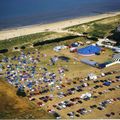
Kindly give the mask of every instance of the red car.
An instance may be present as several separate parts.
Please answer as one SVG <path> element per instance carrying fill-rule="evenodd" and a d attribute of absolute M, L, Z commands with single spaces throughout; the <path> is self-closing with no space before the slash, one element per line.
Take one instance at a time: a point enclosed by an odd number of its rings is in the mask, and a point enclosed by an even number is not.
<path fill-rule="evenodd" d="M 38 102 L 37 105 L 42 106 L 44 104 L 42 102 Z"/>

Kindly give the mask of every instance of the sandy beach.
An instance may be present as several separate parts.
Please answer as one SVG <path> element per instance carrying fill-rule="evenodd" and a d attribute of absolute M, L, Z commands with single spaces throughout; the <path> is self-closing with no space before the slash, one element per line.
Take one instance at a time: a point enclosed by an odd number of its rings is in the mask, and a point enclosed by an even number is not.
<path fill-rule="evenodd" d="M 27 26 L 23 26 L 18 28 L 14 28 L 6 30 L 1 30 L 0 33 L 0 40 L 3 40 L 16 37 L 26 35 L 37 33 L 41 32 L 50 31 L 54 31 L 59 32 L 64 28 L 72 26 L 81 24 L 89 22 L 96 20 L 97 20 L 109 17 L 115 16 L 120 14 L 120 12 L 108 12 L 110 13 L 101 14 L 99 15 L 82 17 L 69 20 L 66 20 L 58 22 L 47 24 L 39 25 L 39 24 Z"/>

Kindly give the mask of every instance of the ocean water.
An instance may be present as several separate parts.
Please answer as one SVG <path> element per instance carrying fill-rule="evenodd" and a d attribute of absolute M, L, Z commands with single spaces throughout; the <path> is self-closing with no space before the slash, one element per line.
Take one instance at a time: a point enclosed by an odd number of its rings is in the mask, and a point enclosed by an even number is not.
<path fill-rule="evenodd" d="M 88 16 L 92 15 L 101 14 L 107 12 L 119 11 L 120 9 L 120 0 L 0 0 L 0 29 L 5 29 L 13 27 L 18 27 L 27 25 L 40 24 L 48 23 L 62 20 L 74 18 L 84 16 Z"/>

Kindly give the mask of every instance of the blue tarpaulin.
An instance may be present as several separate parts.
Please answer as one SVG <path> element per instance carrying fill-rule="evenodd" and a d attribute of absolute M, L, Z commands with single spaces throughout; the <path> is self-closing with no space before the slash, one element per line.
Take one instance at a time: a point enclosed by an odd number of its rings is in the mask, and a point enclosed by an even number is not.
<path fill-rule="evenodd" d="M 112 85 L 111 84 L 111 82 L 104 82 L 103 85 L 108 86 Z"/>
<path fill-rule="evenodd" d="M 83 55 L 92 55 L 98 53 L 100 53 L 101 49 L 99 46 L 95 45 L 92 45 L 88 46 L 84 48 L 78 49 L 77 53 L 78 51 L 78 54 Z"/>
<path fill-rule="evenodd" d="M 76 43 L 72 43 L 71 46 L 72 47 L 78 47 L 79 45 L 79 43 L 75 42 Z"/>
<path fill-rule="evenodd" d="M 32 82 L 28 83 L 27 86 L 28 88 L 32 88 L 33 85 Z"/>
<path fill-rule="evenodd" d="M 107 67 L 105 66 L 109 64 L 113 62 L 111 61 L 107 61 L 109 62 L 106 62 L 99 64 L 98 65 L 99 68 L 102 68 Z"/>

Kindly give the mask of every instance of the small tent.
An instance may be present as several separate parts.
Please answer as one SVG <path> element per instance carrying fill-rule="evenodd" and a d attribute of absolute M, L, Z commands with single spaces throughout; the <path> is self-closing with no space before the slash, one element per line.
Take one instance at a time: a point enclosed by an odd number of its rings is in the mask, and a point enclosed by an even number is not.
<path fill-rule="evenodd" d="M 71 47 L 79 47 L 81 45 L 77 42 L 73 43 L 72 42 Z"/>
<path fill-rule="evenodd" d="M 96 80 L 97 78 L 97 76 L 95 74 L 91 73 L 89 74 L 88 75 L 88 79 L 91 80 Z"/>
<path fill-rule="evenodd" d="M 105 82 L 104 81 L 103 85 L 108 86 L 112 85 L 111 84 L 111 82 L 107 82 L 109 81 Z"/>
<path fill-rule="evenodd" d="M 92 94 L 91 96 L 91 93 L 87 93 L 89 92 L 86 93 L 81 95 L 80 98 L 82 99 L 91 98 Z"/>

